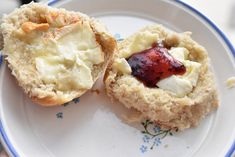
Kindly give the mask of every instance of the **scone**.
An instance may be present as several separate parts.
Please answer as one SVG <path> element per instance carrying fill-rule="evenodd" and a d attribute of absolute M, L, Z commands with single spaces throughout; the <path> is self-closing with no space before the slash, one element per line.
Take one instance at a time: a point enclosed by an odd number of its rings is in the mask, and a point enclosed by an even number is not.
<path fill-rule="evenodd" d="M 25 5 L 9 14 L 4 16 L 1 26 L 1 31 L 3 35 L 4 43 L 3 53 L 8 64 L 19 85 L 20 85 L 33 101 L 41 105 L 46 106 L 60 105 L 80 96 L 90 89 L 99 76 L 105 69 L 113 54 L 116 48 L 116 41 L 107 31 L 103 25 L 97 21 L 81 13 L 77 12 L 68 11 L 64 9 L 57 9 L 35 3 L 29 3 L 31 4 Z"/>
<path fill-rule="evenodd" d="M 107 94 L 113 99 L 116 99 L 127 107 L 139 111 L 141 116 L 155 122 L 163 128 L 177 128 L 181 130 L 195 126 L 210 112 L 214 110 L 218 107 L 218 98 L 214 78 L 210 68 L 208 55 L 205 49 L 196 42 L 192 40 L 190 32 L 178 33 L 172 31 L 160 25 L 152 25 L 144 28 L 122 41 L 118 43 L 118 48 L 119 52 L 115 55 L 113 60 L 108 67 L 104 79 Z"/>

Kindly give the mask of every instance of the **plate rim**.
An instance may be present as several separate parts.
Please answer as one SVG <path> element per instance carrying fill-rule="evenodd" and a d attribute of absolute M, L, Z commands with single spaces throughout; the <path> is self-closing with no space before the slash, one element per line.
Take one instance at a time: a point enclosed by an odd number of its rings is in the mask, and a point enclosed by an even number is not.
<path fill-rule="evenodd" d="M 205 15 L 190 5 L 180 0 L 176 0 L 172 1 L 182 6 L 198 16 L 205 22 L 213 29 L 215 30 L 215 31 L 221 38 L 225 43 L 225 44 L 229 49 L 233 56 L 234 59 L 235 57 L 235 49 L 233 45 L 227 37 L 220 28 Z M 1 142 L 3 146 L 8 153 L 10 155 L 14 157 L 20 157 L 15 148 L 9 139 L 3 125 L 1 117 L 0 118 L 0 136 Z M 235 151 L 235 141 L 234 139 L 232 144 L 226 152 L 225 157 L 231 157 L 231 156 Z M 63 0 L 49 0 L 45 2 L 44 3 L 50 6 L 52 6 L 57 3 Z M 3 58 L 1 54 L 0 57 L 0 67 L 3 62 Z M 0 69 L 1 70 L 3 66 Z"/>
<path fill-rule="evenodd" d="M 235 48 L 228 38 L 227 37 L 219 27 L 206 16 L 202 13 L 190 5 L 180 0 L 173 0 L 176 2 L 179 4 L 180 4 L 186 8 L 187 8 L 200 17 L 212 27 L 224 41 L 225 43 L 228 47 L 233 56 L 234 59 L 235 57 Z M 235 151 L 235 139 L 233 139 L 233 143 L 232 144 L 227 151 L 225 155 L 225 157 L 231 157 L 232 155 Z"/>

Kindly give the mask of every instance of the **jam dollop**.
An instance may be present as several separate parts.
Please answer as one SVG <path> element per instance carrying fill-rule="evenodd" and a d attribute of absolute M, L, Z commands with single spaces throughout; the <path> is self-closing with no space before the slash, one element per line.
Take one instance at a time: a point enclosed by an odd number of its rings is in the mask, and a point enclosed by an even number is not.
<path fill-rule="evenodd" d="M 158 82 L 162 79 L 169 77 L 172 75 L 182 75 L 186 72 L 186 68 L 182 63 L 171 56 L 171 55 L 168 51 L 168 47 L 166 48 L 163 43 L 154 43 L 151 48 L 134 54 L 130 57 L 127 60 L 132 70 L 132 75 L 142 82 L 148 87 L 157 87 L 157 82 Z"/>

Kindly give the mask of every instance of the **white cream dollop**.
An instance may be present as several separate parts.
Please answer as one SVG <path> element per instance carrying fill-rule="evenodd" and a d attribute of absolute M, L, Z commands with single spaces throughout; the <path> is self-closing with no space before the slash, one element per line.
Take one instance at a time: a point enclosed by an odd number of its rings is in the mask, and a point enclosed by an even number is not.
<path fill-rule="evenodd" d="M 119 59 L 115 59 L 113 64 L 113 68 L 114 68 L 119 71 L 123 73 L 124 74 L 131 74 L 131 68 L 125 58 L 127 58 L 134 54 L 149 48 L 151 48 L 153 42 L 154 43 L 155 43 L 159 37 L 157 33 L 153 33 L 147 30 L 146 30 L 142 32 L 138 32 L 137 34 L 131 42 L 130 45 L 125 48 L 121 51 L 119 53 Z"/>
<path fill-rule="evenodd" d="M 169 52 L 174 58 L 182 62 L 186 68 L 186 73 L 183 75 L 173 75 L 158 82 L 157 85 L 159 88 L 173 92 L 176 96 L 181 97 L 183 97 L 191 92 L 196 85 L 197 83 L 200 71 L 201 64 L 193 61 L 187 60 L 188 59 L 188 55 L 189 53 L 187 49 L 183 48 L 172 48 Z"/>
<path fill-rule="evenodd" d="M 119 57 L 122 58 L 127 58 L 134 54 L 147 49 L 150 48 L 151 48 L 152 44 L 156 42 L 159 37 L 157 33 L 153 33 L 147 30 L 146 31 L 137 33 L 138 34 L 134 37 L 133 42 L 132 40 L 129 46 L 128 46 L 120 52 Z"/>
<path fill-rule="evenodd" d="M 113 64 L 113 67 L 124 74 L 131 74 L 132 71 L 131 68 L 125 58 L 119 58 L 115 59 L 115 60 Z"/>
<path fill-rule="evenodd" d="M 186 95 L 186 93 L 190 93 L 191 92 L 193 87 L 190 81 L 184 78 L 180 78 L 175 75 L 173 75 L 158 82 L 157 85 L 159 88 L 170 91 L 176 94 L 177 96 L 182 97 Z"/>

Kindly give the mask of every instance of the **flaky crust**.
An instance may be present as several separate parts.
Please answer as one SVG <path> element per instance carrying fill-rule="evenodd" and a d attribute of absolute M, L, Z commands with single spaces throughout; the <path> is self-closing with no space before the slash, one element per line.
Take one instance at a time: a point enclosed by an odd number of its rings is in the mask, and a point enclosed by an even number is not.
<path fill-rule="evenodd" d="M 31 3 L 20 8 L 15 10 L 8 15 L 4 15 L 1 26 L 1 31 L 3 35 L 4 43 L 3 53 L 8 64 L 9 69 L 10 68 L 18 83 L 24 90 L 34 102 L 44 106 L 49 106 L 60 105 L 69 101 L 75 98 L 79 97 L 87 91 L 83 89 L 74 91 L 65 91 L 67 92 L 56 91 L 39 79 L 39 75 L 34 66 L 25 62 L 30 60 L 26 53 L 22 52 L 24 44 L 20 41 L 14 37 L 13 32 L 19 29 L 24 22 L 29 22 L 40 23 L 44 21 L 42 15 L 52 12 L 54 13 L 63 14 L 65 19 L 65 23 L 72 23 L 74 19 L 81 21 L 88 21 L 92 29 L 95 34 L 97 43 L 101 45 L 104 54 L 104 58 L 105 62 L 94 66 L 93 67 L 92 75 L 94 83 L 98 79 L 99 75 L 104 71 L 108 63 L 112 57 L 114 52 L 116 48 L 116 40 L 109 34 L 104 26 L 94 19 L 91 18 L 84 14 L 78 12 L 68 11 L 64 9 L 51 8 L 51 7 L 36 3 Z M 10 55 L 10 50 L 16 52 Z"/>
<path fill-rule="evenodd" d="M 207 53 L 205 49 L 190 38 L 191 32 L 177 33 L 165 28 L 160 25 L 154 25 L 143 28 L 142 31 L 148 30 L 159 34 L 159 40 L 165 40 L 166 44 L 170 46 L 180 47 L 184 47 L 190 51 L 189 60 L 196 61 L 202 64 L 200 73 L 197 85 L 190 94 L 182 98 L 174 96 L 171 92 L 163 90 L 159 88 L 149 88 L 145 86 L 131 75 L 117 73 L 112 67 L 112 63 L 109 64 L 104 79 L 107 94 L 113 99 L 118 100 L 128 108 L 137 110 L 141 113 L 143 117 L 147 118 L 155 122 L 164 128 L 177 128 L 181 130 L 195 126 L 210 112 L 218 107 L 218 98 L 214 78 L 209 66 L 209 61 Z M 134 34 L 118 44 L 119 52 L 129 45 L 136 35 Z M 118 52 L 114 57 L 119 57 Z"/>

